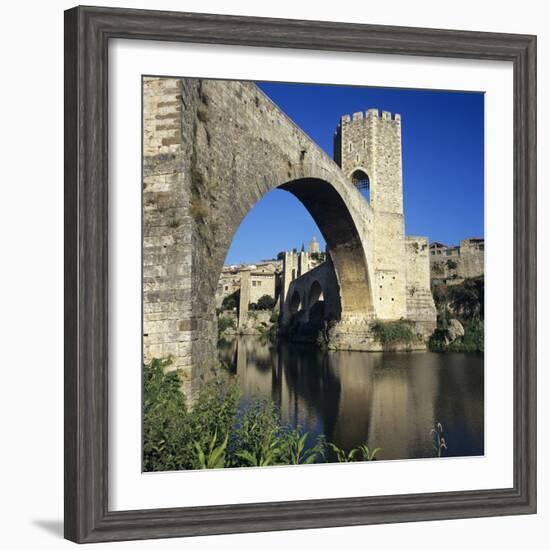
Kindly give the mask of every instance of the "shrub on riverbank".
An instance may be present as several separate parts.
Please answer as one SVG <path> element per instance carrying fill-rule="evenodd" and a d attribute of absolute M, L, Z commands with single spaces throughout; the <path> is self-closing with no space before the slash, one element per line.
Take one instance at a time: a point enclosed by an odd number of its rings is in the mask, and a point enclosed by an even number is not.
<path fill-rule="evenodd" d="M 448 345 L 445 338 L 448 331 L 439 328 L 435 330 L 429 341 L 429 350 L 434 351 L 443 352 L 447 351 L 452 352 L 484 352 L 484 324 L 482 320 L 477 320 L 464 324 L 464 336 L 459 337 Z"/>
<path fill-rule="evenodd" d="M 235 320 L 233 318 L 221 315 L 219 315 L 217 320 L 218 322 L 218 342 L 225 339 L 225 331 L 229 329 L 235 330 L 236 326 Z"/>
<path fill-rule="evenodd" d="M 438 326 L 429 341 L 429 348 L 433 351 L 468 352 L 484 352 L 484 277 L 477 277 L 472 279 L 466 279 L 463 283 L 449 286 L 442 284 L 435 286 L 433 290 L 434 299 L 438 312 L 437 322 Z M 458 319 L 464 327 L 464 334 L 448 344 L 448 328 L 451 317 Z"/>
<path fill-rule="evenodd" d="M 143 374 L 144 388 L 143 445 L 144 471 L 156 471 L 287 464 L 305 464 L 324 461 L 325 439 L 319 438 L 312 446 L 308 432 L 284 424 L 274 403 L 269 400 L 254 400 L 248 406 L 239 408 L 240 392 L 236 381 L 222 371 L 217 372 L 214 379 L 205 384 L 194 407 L 189 408 L 181 391 L 181 380 L 179 370 L 168 370 L 172 361 L 155 359 L 144 365 Z"/>
<path fill-rule="evenodd" d="M 216 440 L 221 443 L 229 431 L 238 408 L 239 392 L 237 384 L 226 374 L 220 371 L 214 379 L 205 384 L 193 409 L 189 411 L 181 387 L 181 376 L 178 370 L 169 370 L 170 360 L 153 359 L 150 363 L 144 365 L 143 374 L 143 407 L 143 437 L 144 471 L 154 471 L 192 469 L 201 467 L 196 445 L 207 450 L 216 433 Z"/>
<path fill-rule="evenodd" d="M 385 347 L 391 347 L 400 344 L 410 344 L 416 341 L 417 337 L 410 322 L 404 320 L 385 322 L 378 321 L 371 327 L 375 338 Z"/>

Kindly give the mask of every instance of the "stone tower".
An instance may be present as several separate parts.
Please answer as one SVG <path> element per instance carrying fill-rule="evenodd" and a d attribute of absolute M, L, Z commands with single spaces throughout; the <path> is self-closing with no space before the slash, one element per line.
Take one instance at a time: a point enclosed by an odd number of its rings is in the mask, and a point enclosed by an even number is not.
<path fill-rule="evenodd" d="M 309 244 L 308 250 L 309 254 L 318 253 L 320 252 L 319 245 L 314 235 L 312 238 L 312 239 Z"/>
<path fill-rule="evenodd" d="M 369 109 L 366 113 L 360 112 L 342 117 L 334 138 L 334 152 L 335 160 L 347 178 L 354 182 L 363 193 L 370 206 L 372 215 L 372 224 L 368 235 L 364 236 L 365 241 L 369 243 L 371 251 L 369 261 L 371 265 L 373 298 L 376 315 L 382 319 L 399 319 L 406 316 L 407 309 L 406 298 L 406 263 L 404 242 L 403 189 L 402 183 L 401 116 L 384 111 L 380 114 L 377 109 Z"/>

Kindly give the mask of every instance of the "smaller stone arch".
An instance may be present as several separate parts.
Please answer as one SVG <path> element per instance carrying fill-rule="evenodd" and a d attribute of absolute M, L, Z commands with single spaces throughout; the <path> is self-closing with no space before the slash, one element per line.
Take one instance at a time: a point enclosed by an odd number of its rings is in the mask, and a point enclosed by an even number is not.
<path fill-rule="evenodd" d="M 314 280 L 311 285 L 308 294 L 308 321 L 311 327 L 317 330 L 321 328 L 323 324 L 325 316 L 325 298 L 323 289 L 319 281 Z"/>
<path fill-rule="evenodd" d="M 311 285 L 309 290 L 308 297 L 308 308 L 311 309 L 316 303 L 322 299 L 324 300 L 323 291 L 320 283 L 316 279 Z"/>
<path fill-rule="evenodd" d="M 297 289 L 295 290 L 292 295 L 290 300 L 289 307 L 290 313 L 294 314 L 300 311 L 302 304 L 302 300 L 300 294 Z"/>

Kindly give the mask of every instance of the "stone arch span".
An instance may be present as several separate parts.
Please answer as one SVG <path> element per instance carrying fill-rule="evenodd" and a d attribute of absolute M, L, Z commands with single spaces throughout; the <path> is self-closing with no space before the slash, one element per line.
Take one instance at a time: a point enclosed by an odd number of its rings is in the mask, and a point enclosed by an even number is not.
<path fill-rule="evenodd" d="M 372 311 L 371 284 L 373 278 L 370 257 L 372 246 L 370 239 L 373 218 L 370 206 L 333 160 L 282 112 L 255 84 L 249 82 L 147 77 L 143 82 L 144 128 L 143 155 L 143 246 L 144 358 L 173 356 L 175 366 L 184 371 L 184 391 L 192 397 L 216 357 L 216 328 L 215 293 L 220 273 L 233 236 L 244 217 L 261 197 L 277 187 L 290 192 L 302 202 L 319 227 L 329 247 L 341 292 L 342 316 L 369 317 Z"/>
<path fill-rule="evenodd" d="M 321 298 L 323 294 L 323 290 L 321 285 L 318 280 L 314 280 L 309 289 L 308 296 L 308 307 L 310 308 L 316 304 Z"/>

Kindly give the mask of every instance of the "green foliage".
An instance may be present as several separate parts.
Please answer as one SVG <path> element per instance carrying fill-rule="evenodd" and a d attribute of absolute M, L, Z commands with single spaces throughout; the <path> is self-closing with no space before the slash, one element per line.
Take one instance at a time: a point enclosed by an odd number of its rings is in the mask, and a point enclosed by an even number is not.
<path fill-rule="evenodd" d="M 333 452 L 338 462 L 342 463 L 345 462 L 352 462 L 358 450 L 357 448 L 352 448 L 347 454 L 344 450 L 333 443 L 329 442 L 328 446 Z"/>
<path fill-rule="evenodd" d="M 233 466 L 264 466 L 277 463 L 280 453 L 278 437 L 281 431 L 281 423 L 279 414 L 273 402 L 259 399 L 252 402 L 245 411 L 232 435 L 231 448 L 233 452 Z"/>
<path fill-rule="evenodd" d="M 466 280 L 463 284 L 451 286 L 449 289 L 449 299 L 451 307 L 462 319 L 471 319 L 477 316 L 480 310 L 480 297 L 476 285 L 470 280 Z"/>
<path fill-rule="evenodd" d="M 272 401 L 264 399 L 255 399 L 246 409 L 239 420 L 230 441 L 230 446 L 232 450 L 232 466 L 260 466 L 290 464 L 308 464 L 324 461 L 325 445 L 324 437 L 320 436 L 314 445 L 308 447 L 307 443 L 310 436 L 299 427 L 295 428 L 283 425 L 278 410 Z"/>
<path fill-rule="evenodd" d="M 261 310 L 272 310 L 275 306 L 275 302 L 274 298 L 269 295 L 266 294 L 259 298 L 256 305 L 256 309 Z"/>
<path fill-rule="evenodd" d="M 260 334 L 260 340 L 264 342 L 268 341 L 273 343 L 277 341 L 278 335 L 278 324 L 273 323 L 269 324 L 265 322 L 261 322 L 257 329 Z"/>
<path fill-rule="evenodd" d="M 484 276 L 471 279 L 466 279 L 462 283 L 449 286 L 444 284 L 436 285 L 432 289 L 435 304 L 440 314 L 446 310 L 450 310 L 462 321 L 468 321 L 476 319 L 483 319 L 484 315 Z"/>
<path fill-rule="evenodd" d="M 450 259 L 448 259 L 446 263 L 447 263 L 448 270 L 449 269 L 453 270 L 457 268 L 457 264 L 454 260 Z"/>
<path fill-rule="evenodd" d="M 477 277 L 472 279 L 466 279 L 463 283 L 449 286 L 444 284 L 434 285 L 432 291 L 438 313 L 437 320 L 437 328 L 430 339 L 429 348 L 433 351 L 476 352 L 482 352 L 484 348 L 484 277 Z M 452 316 L 459 319 L 464 327 L 465 334 L 448 345 L 445 342 L 449 321 Z"/>
<path fill-rule="evenodd" d="M 213 380 L 205 384 L 193 409 L 188 411 L 181 388 L 181 376 L 178 370 L 166 370 L 172 361 L 155 359 L 143 367 L 143 394 L 144 398 L 143 439 L 144 471 L 180 470 L 200 467 L 200 457 L 197 446 L 203 451 L 205 464 L 219 463 L 221 457 L 215 452 L 217 448 L 218 434 L 223 434 L 221 440 L 228 435 L 237 412 L 239 393 L 237 384 L 221 371 L 217 372 Z"/>
<path fill-rule="evenodd" d="M 358 448 L 362 455 L 364 461 L 371 461 L 375 460 L 376 455 L 380 450 L 381 452 L 381 448 L 375 448 L 371 450 L 369 448 L 366 444 L 361 444 Z"/>
<path fill-rule="evenodd" d="M 451 319 L 450 313 L 448 309 L 444 307 L 437 315 L 437 326 L 445 330 L 448 328 L 450 319 Z"/>
<path fill-rule="evenodd" d="M 307 442 L 309 435 L 307 432 L 303 433 L 299 427 L 294 429 L 287 429 L 284 434 L 281 449 L 280 459 L 283 464 L 311 464 L 319 461 L 325 454 L 325 441 L 324 436 L 319 436 L 314 447 L 307 448 Z"/>
<path fill-rule="evenodd" d="M 225 464 L 225 453 L 228 442 L 229 435 L 227 434 L 220 445 L 216 446 L 217 440 L 217 433 L 216 431 L 206 451 L 201 446 L 198 441 L 194 442 L 195 449 L 197 454 L 197 460 L 196 469 L 206 469 L 223 468 Z"/>
<path fill-rule="evenodd" d="M 436 328 L 434 332 L 429 339 L 428 346 L 431 351 L 442 352 L 447 350 L 446 338 L 448 335 L 447 329 L 441 328 Z"/>
<path fill-rule="evenodd" d="M 144 389 L 143 451 L 145 471 L 157 471 L 252 466 L 264 466 L 278 464 L 309 464 L 324 460 L 324 438 L 319 438 L 314 446 L 307 446 L 309 434 L 298 428 L 292 428 L 282 423 L 278 409 L 271 400 L 254 400 L 239 413 L 239 400 L 240 394 L 237 383 L 222 371 L 218 371 L 212 380 L 205 384 L 193 409 L 188 409 L 181 388 L 181 378 L 178 370 L 167 370 L 172 361 L 155 359 L 144 365 Z"/>
<path fill-rule="evenodd" d="M 417 337 L 410 322 L 403 320 L 398 321 L 382 322 L 380 321 L 375 323 L 372 328 L 375 338 L 385 347 L 390 347 L 394 345 L 402 343 L 406 344 L 414 342 L 417 338 Z"/>
<path fill-rule="evenodd" d="M 235 329 L 236 327 L 234 319 L 230 317 L 220 316 L 218 318 L 218 342 L 222 339 L 224 334 L 226 330 L 231 329 Z"/>
<path fill-rule="evenodd" d="M 447 330 L 442 328 L 437 328 L 432 335 L 429 341 L 429 348 L 431 351 L 442 352 L 446 351 L 453 352 L 484 352 L 484 322 L 480 319 L 463 324 L 465 333 L 464 336 L 458 338 L 449 344 L 446 344 L 446 338 L 448 334 Z"/>
<path fill-rule="evenodd" d="M 193 452 L 191 448 L 187 448 L 183 442 L 190 437 L 190 427 L 187 421 L 187 412 L 184 395 L 180 390 L 181 382 L 179 371 L 167 371 L 166 368 L 171 364 L 171 360 L 162 361 L 154 358 L 149 364 L 143 366 L 143 455 L 145 471 L 152 471 L 172 469 L 179 469 L 192 462 L 193 458 Z"/>
<path fill-rule="evenodd" d="M 435 304 L 438 311 L 445 311 L 447 307 L 448 303 L 448 289 L 449 287 L 445 284 L 437 284 L 432 287 L 432 292 Z"/>
<path fill-rule="evenodd" d="M 346 453 L 345 450 L 332 443 L 328 443 L 329 448 L 332 450 L 338 462 L 343 463 L 343 462 L 366 461 L 374 461 L 381 448 L 370 449 L 366 443 L 360 445 L 352 449 Z"/>
<path fill-rule="evenodd" d="M 280 260 L 284 260 L 285 254 L 285 253 L 286 252 L 282 251 L 277 254 L 277 260 L 282 261 Z"/>
<path fill-rule="evenodd" d="M 238 307 L 240 296 L 240 291 L 238 290 L 225 297 L 224 298 L 222 302 L 222 309 L 225 310 L 232 310 Z"/>
<path fill-rule="evenodd" d="M 222 371 L 217 371 L 216 376 L 205 384 L 201 390 L 197 402 L 188 417 L 193 429 L 193 439 L 199 441 L 204 448 L 209 442 L 215 433 L 226 435 L 231 430 L 234 419 L 237 413 L 240 395 L 240 391 L 237 382 Z"/>
<path fill-rule="evenodd" d="M 484 322 L 481 320 L 474 320 L 464 325 L 465 334 L 448 345 L 448 351 L 473 352 L 484 352 Z"/>

